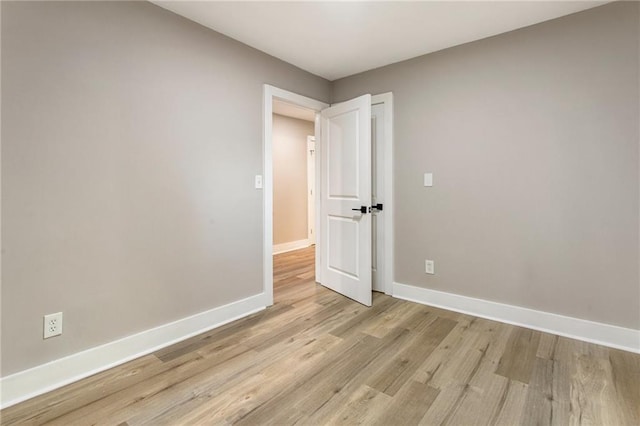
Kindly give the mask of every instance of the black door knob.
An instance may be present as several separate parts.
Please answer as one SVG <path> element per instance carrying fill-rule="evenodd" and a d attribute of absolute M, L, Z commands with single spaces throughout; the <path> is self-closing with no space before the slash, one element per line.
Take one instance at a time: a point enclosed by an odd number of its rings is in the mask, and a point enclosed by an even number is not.
<path fill-rule="evenodd" d="M 362 206 L 359 208 L 355 208 L 351 210 L 356 211 L 360 211 L 360 213 L 365 214 L 367 213 L 367 208 L 366 206 Z"/>

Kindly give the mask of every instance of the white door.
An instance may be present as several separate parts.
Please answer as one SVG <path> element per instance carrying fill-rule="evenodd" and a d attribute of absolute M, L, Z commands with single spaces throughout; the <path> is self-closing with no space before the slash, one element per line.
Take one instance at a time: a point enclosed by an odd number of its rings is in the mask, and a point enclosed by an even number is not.
<path fill-rule="evenodd" d="M 372 144 L 372 206 L 377 206 L 379 203 L 382 210 L 372 207 L 372 288 L 376 291 L 385 292 L 384 281 L 384 241 L 385 237 L 384 230 L 384 224 L 383 217 L 379 216 L 384 214 L 384 154 L 384 104 L 380 103 L 372 105 L 371 110 Z"/>
<path fill-rule="evenodd" d="M 365 95 L 327 108 L 321 112 L 321 206 L 320 247 L 322 251 L 321 260 L 321 284 L 367 306 L 371 306 L 372 292 L 371 212 L 371 95 Z"/>
<path fill-rule="evenodd" d="M 308 188 L 307 192 L 308 218 L 308 240 L 310 244 L 316 244 L 315 227 L 315 197 L 316 199 L 315 182 L 316 173 L 315 166 L 316 162 L 315 145 L 315 136 L 307 136 L 307 183 Z"/>

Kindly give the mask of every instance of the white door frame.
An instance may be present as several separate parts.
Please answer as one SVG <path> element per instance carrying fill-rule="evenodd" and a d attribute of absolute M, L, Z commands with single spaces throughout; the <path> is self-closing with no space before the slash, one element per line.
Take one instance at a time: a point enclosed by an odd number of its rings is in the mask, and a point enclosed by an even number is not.
<path fill-rule="evenodd" d="M 273 99 L 277 98 L 296 105 L 314 110 L 318 112 L 329 106 L 329 104 L 266 84 L 263 87 L 263 196 L 263 286 L 264 304 L 268 306 L 273 305 L 273 142 L 272 138 L 273 126 Z M 319 126 L 318 115 L 316 115 L 315 132 L 317 137 L 319 133 Z"/>
<path fill-rule="evenodd" d="M 266 84 L 263 87 L 263 242 L 263 286 L 264 304 L 268 306 L 273 305 L 273 142 L 272 138 L 273 124 L 273 99 L 277 98 L 296 105 L 314 110 L 318 112 L 330 105 L 320 101 Z M 392 92 L 372 96 L 372 104 L 384 104 L 385 149 L 384 154 L 384 209 L 380 217 L 384 221 L 385 235 L 384 257 L 385 269 L 384 286 L 386 294 L 392 295 L 394 270 L 393 181 L 393 97 Z M 315 129 L 316 145 L 316 161 L 321 150 L 320 126 L 319 117 L 316 113 Z M 316 273 L 321 272 L 320 264 L 321 260 L 316 245 Z M 320 206 L 320 191 L 316 190 L 316 212 Z M 320 168 L 316 162 L 316 183 L 320 181 Z M 316 235 L 319 230 L 320 215 L 316 214 Z M 321 277 L 317 277 L 317 281 L 321 281 Z"/>
<path fill-rule="evenodd" d="M 393 213 L 394 209 L 393 192 L 393 95 L 390 91 L 386 93 L 372 96 L 372 105 L 383 104 L 384 112 L 384 169 L 382 172 L 384 175 L 384 187 L 382 191 L 383 197 L 383 211 L 379 214 L 378 218 L 382 220 L 385 234 L 384 251 L 384 278 L 383 276 L 385 294 L 392 295 L 393 291 L 394 269 L 394 230 Z"/>

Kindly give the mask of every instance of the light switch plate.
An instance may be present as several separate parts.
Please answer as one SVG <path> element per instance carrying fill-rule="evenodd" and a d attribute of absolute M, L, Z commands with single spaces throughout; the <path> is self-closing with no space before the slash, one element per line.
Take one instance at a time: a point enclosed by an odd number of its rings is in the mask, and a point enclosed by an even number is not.
<path fill-rule="evenodd" d="M 425 173 L 424 176 L 424 186 L 427 187 L 432 187 L 433 185 L 433 174 L 431 173 Z"/>
<path fill-rule="evenodd" d="M 255 178 L 255 188 L 258 189 L 262 189 L 263 187 L 263 182 L 262 175 L 256 175 Z"/>
<path fill-rule="evenodd" d="M 432 260 L 425 260 L 425 273 L 430 274 L 435 274 L 435 268 L 434 261 Z"/>

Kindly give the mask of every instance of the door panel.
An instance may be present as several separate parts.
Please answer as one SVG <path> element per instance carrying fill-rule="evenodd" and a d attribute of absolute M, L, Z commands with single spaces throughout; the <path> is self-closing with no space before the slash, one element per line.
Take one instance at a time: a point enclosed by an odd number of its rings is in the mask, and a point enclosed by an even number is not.
<path fill-rule="evenodd" d="M 321 146 L 321 218 L 323 225 L 320 230 L 321 247 L 323 251 L 321 258 L 321 284 L 370 307 L 371 303 L 371 215 L 368 210 L 371 203 L 371 96 L 366 95 L 323 110 L 321 114 L 321 135 L 323 142 Z M 366 207 L 366 213 L 358 211 L 362 205 Z"/>
<path fill-rule="evenodd" d="M 345 217 L 329 215 L 327 226 L 327 244 L 329 247 L 329 254 L 327 266 L 330 270 L 350 276 L 355 278 L 359 278 L 358 261 L 358 234 L 359 230 L 356 222 L 349 217 Z"/>
<path fill-rule="evenodd" d="M 330 137 L 327 139 L 328 159 L 328 194 L 329 198 L 338 199 L 359 199 L 358 174 L 359 139 L 358 130 L 358 121 L 359 111 L 355 110 L 333 117 L 329 122 L 329 133 Z M 344 166 L 349 164 L 349 168 Z"/>

